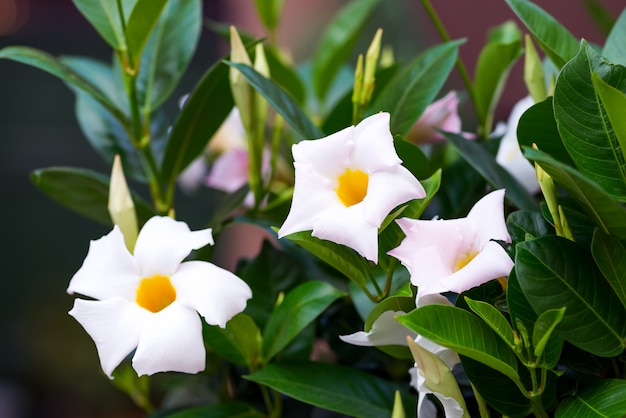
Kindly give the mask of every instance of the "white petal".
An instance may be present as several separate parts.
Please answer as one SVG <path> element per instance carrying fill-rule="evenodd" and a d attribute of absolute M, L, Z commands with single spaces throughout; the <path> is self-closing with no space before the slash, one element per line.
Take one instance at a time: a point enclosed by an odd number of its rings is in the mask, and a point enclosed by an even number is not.
<path fill-rule="evenodd" d="M 364 220 L 362 202 L 349 207 L 334 208 L 333 210 L 328 210 L 321 214 L 314 224 L 312 235 L 318 238 L 327 240 L 350 247 L 356 251 L 362 256 L 376 263 L 378 255 L 378 227 L 370 224 Z"/>
<path fill-rule="evenodd" d="M 202 335 L 202 328 L 201 319 L 195 311 L 178 303 L 174 302 L 161 311 L 151 316 L 142 329 L 136 351 L 132 361 L 133 367 L 139 376 L 144 375 L 150 375 L 160 372 L 172 371 L 188 373 L 196 373 L 205 369 L 206 355 Z"/>
<path fill-rule="evenodd" d="M 295 162 L 302 166 L 309 166 L 324 178 L 331 179 L 335 179 L 348 168 L 350 168 L 351 159 L 351 155 L 354 149 L 353 134 L 354 127 L 348 127 L 344 129 L 321 139 L 309 140 L 302 141 L 296 144 L 292 148 L 292 152 Z"/>
<path fill-rule="evenodd" d="M 186 223 L 177 221 L 167 217 L 155 216 L 146 222 L 139 234 L 134 251 L 134 256 L 140 268 L 143 277 L 148 277 L 158 274 L 169 276 L 174 273 L 182 261 L 193 249 L 197 249 L 213 243 L 211 228 L 191 232 Z"/>
<path fill-rule="evenodd" d="M 420 335 L 415 338 L 415 342 L 425 349 L 436 355 L 447 365 L 449 369 L 452 369 L 455 365 L 460 363 L 460 358 L 458 354 L 454 351 L 446 347 L 440 345 Z"/>
<path fill-rule="evenodd" d="M 398 156 L 393 145 L 393 138 L 391 134 L 389 125 L 390 117 L 389 113 L 382 112 L 368 117 L 360 122 L 354 129 L 354 143 L 355 147 L 352 157 L 352 162 L 357 168 L 367 167 L 367 171 L 370 173 L 380 170 L 384 170 L 394 166 L 398 166 L 402 162 Z"/>
<path fill-rule="evenodd" d="M 447 397 L 437 392 L 433 392 L 433 394 L 441 403 L 444 409 L 444 414 L 446 418 L 462 418 L 464 413 L 463 409 L 455 399 L 451 397 Z"/>
<path fill-rule="evenodd" d="M 72 278 L 69 284 L 68 293 L 77 293 L 100 300 L 108 299 L 115 296 L 120 296 L 130 300 L 134 299 L 134 293 L 140 279 L 140 272 L 133 257 L 127 250 L 123 236 L 118 226 L 115 226 L 111 232 L 97 240 L 91 241 L 88 253 L 81 267 Z"/>
<path fill-rule="evenodd" d="M 476 225 L 477 235 L 477 245 L 481 248 L 490 240 L 500 240 L 506 242 L 511 242 L 510 236 L 506 227 L 504 215 L 504 199 L 505 189 L 500 189 L 492 192 L 484 196 L 473 206 L 468 215 L 467 219 Z"/>
<path fill-rule="evenodd" d="M 425 190 L 418 180 L 405 168 L 401 164 L 384 171 L 380 171 L 370 174 L 367 194 L 363 200 L 366 220 L 379 228 L 386 216 L 390 213 L 393 208 L 410 200 L 422 198 L 425 196 Z"/>
<path fill-rule="evenodd" d="M 349 335 L 339 336 L 342 341 L 352 344 L 360 346 L 407 345 L 406 338 L 408 336 L 412 339 L 416 338 L 417 334 L 399 323 L 394 317 L 405 314 L 405 312 L 399 311 L 385 311 L 375 320 L 369 332 L 357 332 Z"/>
<path fill-rule="evenodd" d="M 182 264 L 179 269 L 171 278 L 177 293 L 177 302 L 199 312 L 210 325 L 218 325 L 223 328 L 232 317 L 245 309 L 247 301 L 252 297 L 252 292 L 248 285 L 233 273 L 207 262 L 199 261 L 189 261 Z"/>
<path fill-rule="evenodd" d="M 223 153 L 215 160 L 206 179 L 206 185 L 215 189 L 231 193 L 236 191 L 248 182 L 249 170 L 249 157 L 247 149 L 235 148 Z"/>
<path fill-rule="evenodd" d="M 73 309 L 69 312 L 83 327 L 95 342 L 103 371 L 110 377 L 113 371 L 120 363 L 137 345 L 142 327 L 149 318 L 149 314 L 134 304 L 121 298 L 114 298 L 104 301 L 88 301 L 80 299 L 75 300 Z"/>

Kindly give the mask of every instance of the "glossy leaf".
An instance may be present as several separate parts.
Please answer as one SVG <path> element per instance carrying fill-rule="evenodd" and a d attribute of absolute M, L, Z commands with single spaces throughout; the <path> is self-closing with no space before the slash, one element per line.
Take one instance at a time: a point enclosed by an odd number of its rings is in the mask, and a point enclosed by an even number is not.
<path fill-rule="evenodd" d="M 599 97 L 610 122 L 605 128 L 609 131 L 612 129 L 617 142 L 614 151 L 616 153 L 620 151 L 623 159 L 626 160 L 626 120 L 624 117 L 624 109 L 626 109 L 626 95 L 608 84 L 600 78 L 598 74 L 594 72 L 592 75 L 592 82 L 596 92 Z"/>
<path fill-rule="evenodd" d="M 541 8 L 530 1 L 526 0 L 506 0 L 509 5 L 520 19 L 530 31 L 542 49 L 559 69 L 570 59 L 576 55 L 578 48 L 578 41 L 572 34 L 555 19 Z"/>
<path fill-rule="evenodd" d="M 236 68 L 243 74 L 246 79 L 274 108 L 289 124 L 298 136 L 297 141 L 304 139 L 316 139 L 324 136 L 323 132 L 313 123 L 291 96 L 285 92 L 273 81 L 264 77 L 252 68 L 243 64 L 228 62 L 228 65 Z"/>
<path fill-rule="evenodd" d="M 424 179 L 433 174 L 430 166 L 430 162 L 420 147 L 403 139 L 399 136 L 394 137 L 394 138 L 394 147 L 399 157 L 402 161 L 402 165 L 410 171 L 418 179 Z"/>
<path fill-rule="evenodd" d="M 392 134 L 405 135 L 417 121 L 429 104 L 433 101 L 448 77 L 457 58 L 458 48 L 462 41 L 458 40 L 437 45 L 425 51 L 406 66 L 388 83 L 367 111 L 368 116 L 382 111 L 389 112 L 391 116 L 390 126 Z"/>
<path fill-rule="evenodd" d="M 598 356 L 616 356 L 624 350 L 624 335 L 626 335 L 626 311 L 609 286 L 603 279 L 588 253 L 576 244 L 564 238 L 553 236 L 545 236 L 540 238 L 518 244 L 515 262 L 515 272 L 521 288 L 533 309 L 540 315 L 547 310 L 566 308 L 565 314 L 555 332 L 566 340 L 580 348 Z"/>
<path fill-rule="evenodd" d="M 288 292 L 281 303 L 271 315 L 263 332 L 263 358 L 268 361 L 282 350 L 301 331 L 318 316 L 335 300 L 343 296 L 344 292 L 338 290 L 328 283 L 316 281 L 311 281 L 302 284 Z"/>
<path fill-rule="evenodd" d="M 163 159 L 162 166 L 162 180 L 167 184 L 173 184 L 181 171 L 203 151 L 210 139 L 219 128 L 233 107 L 233 101 L 228 82 L 228 65 L 218 62 L 208 70 L 190 95 L 173 126 Z M 214 100 L 217 96 L 220 100 Z"/>
<path fill-rule="evenodd" d="M 626 201 L 626 159 L 621 151 L 613 128 L 606 124 L 607 116 L 592 82 L 592 73 L 596 72 L 604 82 L 622 92 L 626 92 L 626 68 L 609 63 L 597 53 L 583 40 L 578 54 L 562 70 L 557 80 L 554 93 L 554 112 L 560 134 L 567 149 L 579 170 L 589 178 L 601 185 L 610 195 L 619 200 Z"/>
<path fill-rule="evenodd" d="M 500 372 L 515 381 L 520 380 L 517 371 L 517 359 L 513 351 L 498 336 L 490 327 L 475 315 L 460 308 L 442 305 L 426 305 L 398 318 L 399 322 L 421 335 L 460 354 L 478 361 Z"/>
<path fill-rule="evenodd" d="M 225 328 L 213 325 L 206 326 L 203 330 L 204 338 L 208 346 L 224 358 L 233 363 L 242 366 L 252 367 L 260 356 L 261 350 L 261 334 L 258 327 L 252 318 L 244 313 L 239 313 L 228 321 Z"/>
<path fill-rule="evenodd" d="M 543 354 L 547 344 L 555 328 L 562 321 L 566 308 L 555 309 L 548 309 L 540 314 L 533 328 L 532 339 L 532 344 L 534 348 L 534 355 L 539 357 Z"/>
<path fill-rule="evenodd" d="M 204 418 L 208 417 L 215 418 L 263 418 L 265 414 L 263 414 L 244 402 L 233 402 L 231 403 L 224 403 L 202 406 L 198 406 L 156 416 L 150 416 L 150 418 Z"/>
<path fill-rule="evenodd" d="M 596 264 L 624 307 L 626 307 L 626 249 L 620 241 L 611 236 L 604 233 L 598 228 L 594 231 L 591 249 Z"/>
<path fill-rule="evenodd" d="M 376 7 L 381 0 L 352 0 L 339 11 L 325 29 L 314 56 L 312 66 L 314 92 L 319 99 L 324 99 L 337 73 L 351 53 L 361 31 Z"/>
<path fill-rule="evenodd" d="M 537 204 L 524 188 L 513 178 L 511 174 L 498 164 L 493 156 L 477 142 L 468 140 L 460 135 L 443 132 L 444 136 L 458 149 L 464 159 L 486 180 L 496 189 L 506 188 L 506 193 L 505 197 L 512 203 L 520 209 L 527 210 L 532 210 L 537 208 Z"/>
<path fill-rule="evenodd" d="M 87 218 L 107 226 L 113 226 L 107 209 L 109 186 L 109 178 L 89 170 L 61 167 L 52 168 L 36 170 L 31 173 L 30 178 L 37 187 L 49 197 L 71 210 Z M 140 198 L 133 195 L 134 204 L 137 212 L 139 225 L 144 223 L 155 214 L 148 204 Z"/>
<path fill-rule="evenodd" d="M 159 18 L 167 0 L 138 0 L 131 12 L 126 25 L 125 38 L 129 54 L 134 63 L 138 63 L 145 45 L 156 23 Z"/>
<path fill-rule="evenodd" d="M 104 40 L 115 50 L 122 50 L 127 49 L 126 41 L 124 31 L 125 22 L 123 20 L 127 19 L 138 0 L 123 0 L 120 2 L 108 0 L 73 0 L 74 4 L 83 15 L 92 25 Z M 122 10 L 118 10 L 118 4 L 122 4 Z"/>
<path fill-rule="evenodd" d="M 626 9 L 624 9 L 617 20 L 614 24 L 602 50 L 602 55 L 614 63 L 626 66 Z"/>
<path fill-rule="evenodd" d="M 563 187 L 593 221 L 606 233 L 610 233 L 620 239 L 626 238 L 626 209 L 616 201 L 596 183 L 584 176 L 578 171 L 553 159 L 548 155 L 539 151 L 526 148 L 524 152 L 527 158 L 534 160 L 550 175 L 559 186 Z"/>
<path fill-rule="evenodd" d="M 534 211 L 517 211 L 510 213 L 506 220 L 506 225 L 512 240 L 515 243 L 525 241 L 527 237 L 531 239 L 550 234 L 554 234 L 554 230 L 548 224 L 543 217 L 540 212 Z"/>
<path fill-rule="evenodd" d="M 160 106 L 172 93 L 182 77 L 193 56 L 200 36 L 201 28 L 202 5 L 200 0 L 168 0 L 143 50 L 137 81 L 138 95 L 143 114 L 149 113 Z"/>
<path fill-rule="evenodd" d="M 626 381 L 621 379 L 608 379 L 604 380 L 599 380 L 581 390 L 573 397 L 567 398 L 560 404 L 555 413 L 555 418 L 570 418 L 607 417 L 616 418 L 626 416 Z"/>
<path fill-rule="evenodd" d="M 318 407 L 350 416 L 365 418 L 376 418 L 390 416 L 393 408 L 395 390 L 399 387 L 374 375 L 354 368 L 332 364 L 311 362 L 299 364 L 271 364 L 245 378 L 270 387 L 288 396 L 298 400 Z M 405 410 L 415 410 L 415 404 L 409 405 L 405 404 Z"/>
<path fill-rule="evenodd" d="M 513 330 L 508 321 L 500 311 L 492 305 L 486 302 L 473 300 L 466 297 L 465 299 L 471 310 L 475 313 L 488 325 L 493 329 L 496 333 L 509 347 L 513 348 L 515 347 Z"/>
<path fill-rule="evenodd" d="M 304 103 L 306 94 L 304 84 L 294 69 L 281 58 L 280 52 L 271 47 L 266 47 L 265 51 L 271 77 L 275 81 L 299 103 Z"/>

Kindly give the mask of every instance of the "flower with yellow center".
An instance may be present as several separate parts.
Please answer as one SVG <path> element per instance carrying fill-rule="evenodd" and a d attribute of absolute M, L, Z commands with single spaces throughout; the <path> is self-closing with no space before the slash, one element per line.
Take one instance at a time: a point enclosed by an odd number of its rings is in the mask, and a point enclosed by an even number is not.
<path fill-rule="evenodd" d="M 406 235 L 400 246 L 388 253 L 400 260 L 407 268 L 411 275 L 411 282 L 418 287 L 417 298 L 448 291 L 459 293 L 484 283 L 490 280 L 508 276 L 513 266 L 511 258 L 500 244 L 494 241 L 511 242 L 504 219 L 504 189 L 491 192 L 476 203 L 466 218 L 447 220 L 419 220 L 403 218 L 396 221 Z"/>
<path fill-rule="evenodd" d="M 195 373 L 204 369 L 206 356 L 202 335 L 201 315 L 209 324 L 224 327 L 229 319 L 244 309 L 252 294 L 248 285 L 235 275 L 208 262 L 183 260 L 191 251 L 213 243 L 211 229 L 190 231 L 186 224 L 167 217 L 152 217 L 139 233 L 132 255 L 127 249 L 122 234 L 117 226 L 108 234 L 92 242 L 83 264 L 70 281 L 68 292 L 80 294 L 96 300 L 76 299 L 70 314 L 82 325 L 95 342 L 103 371 L 109 376 L 125 357 L 135 350 L 132 360 L 133 367 L 139 375 L 168 371 Z"/>
<path fill-rule="evenodd" d="M 367 118 L 357 125 L 346 128 L 322 139 L 302 141 L 292 147 L 295 171 L 295 185 L 291 209 L 284 223 L 278 232 L 279 238 L 297 232 L 311 230 L 313 236 L 350 247 L 369 260 L 378 262 L 378 228 L 393 208 L 410 200 L 425 197 L 425 191 L 417 179 L 403 166 L 394 148 L 389 126 L 389 113 L 378 113 Z"/>

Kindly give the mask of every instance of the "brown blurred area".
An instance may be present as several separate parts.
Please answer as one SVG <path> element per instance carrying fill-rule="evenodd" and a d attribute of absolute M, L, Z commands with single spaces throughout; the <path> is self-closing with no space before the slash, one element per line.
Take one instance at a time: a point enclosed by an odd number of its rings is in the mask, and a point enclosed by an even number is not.
<path fill-rule="evenodd" d="M 0 305 L 0 418 L 138 417 L 143 415 L 101 372 L 93 343 L 76 322 L 66 314 L 74 301 L 65 291 L 72 274 L 80 267 L 91 239 L 96 239 L 109 231 L 105 227 L 79 217 L 49 200 L 31 184 L 27 175 L 34 169 L 55 166 L 85 167 L 106 174 L 110 170 L 85 141 L 75 121 L 73 95 L 63 84 L 50 75 L 18 63 L 0 60 L 0 153 L 2 246 L 0 256 L 3 267 L 0 277 L 2 301 Z M 27 45 L 58 55 L 84 55 L 110 62 L 111 52 L 69 0 L 0 0 L 0 46 Z M 378 26 L 384 29 L 384 43 L 392 45 L 399 59 L 408 59 L 439 40 L 434 28 L 417 0 L 383 0 L 359 44 L 363 52 Z M 471 72 L 489 28 L 515 17 L 502 0 L 449 0 L 444 2 L 432 1 L 453 38 L 467 37 L 460 53 Z M 297 63 L 311 55 L 321 35 L 321 29 L 345 0 L 285 0 L 285 10 L 278 39 Z M 555 16 L 577 36 L 601 43 L 605 36 L 589 19 L 583 0 L 560 2 L 544 0 L 536 2 Z M 214 20 L 235 24 L 259 36 L 264 33 L 254 11 L 253 0 L 204 0 L 204 15 Z M 196 57 L 173 98 L 179 97 L 190 90 L 201 75 L 228 47 L 220 38 L 204 30 Z M 524 95 L 520 61 L 515 67 L 498 112 L 500 119 L 505 118 L 513 104 Z M 208 204 L 181 197 L 180 218 L 188 220 L 192 228 L 202 227 L 203 211 Z M 253 255 L 260 239 L 255 235 L 248 238 L 237 254 Z M 623 6 L 620 1 L 601 1 L 616 17 Z M 446 88 L 464 89 L 456 73 Z M 173 115 L 178 109 L 174 98 L 165 109 Z M 222 262 L 231 268 L 237 260 L 232 257 Z"/>

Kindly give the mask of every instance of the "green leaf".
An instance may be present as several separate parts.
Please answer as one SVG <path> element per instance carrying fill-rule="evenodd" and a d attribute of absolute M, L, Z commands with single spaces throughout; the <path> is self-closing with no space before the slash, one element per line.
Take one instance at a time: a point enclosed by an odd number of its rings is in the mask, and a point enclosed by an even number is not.
<path fill-rule="evenodd" d="M 364 418 L 376 418 L 390 416 L 393 408 L 394 398 L 394 393 L 399 387 L 374 375 L 349 367 L 324 363 L 311 363 L 296 364 L 272 364 L 244 378 L 270 387 L 290 397 L 318 407 L 350 416 Z M 405 410 L 415 410 L 415 404 L 409 405 L 405 404 Z"/>
<path fill-rule="evenodd" d="M 484 135 L 488 135 L 492 131 L 494 111 L 504 88 L 511 68 L 523 52 L 519 30 L 512 22 L 507 22 L 497 29 L 503 30 L 513 25 L 514 32 L 503 39 L 499 38 L 489 42 L 481 51 L 476 65 L 474 86 L 477 100 L 477 111 Z"/>
<path fill-rule="evenodd" d="M 626 95 L 608 84 L 601 79 L 595 71 L 592 75 L 592 82 L 607 115 L 610 125 L 605 126 L 608 132 L 612 129 L 617 140 L 617 144 L 611 144 L 615 147 L 614 152 L 621 151 L 622 158 L 626 161 L 626 120 L 624 117 L 624 111 L 626 108 Z"/>
<path fill-rule="evenodd" d="M 566 308 L 557 308 L 545 310 L 540 314 L 533 328 L 532 341 L 534 349 L 534 355 L 537 357 L 541 357 L 552 334 L 557 325 L 562 321 Z"/>
<path fill-rule="evenodd" d="M 444 136 L 458 149 L 464 159 L 486 180 L 497 189 L 506 188 L 506 198 L 512 203 L 520 209 L 527 210 L 532 210 L 537 208 L 537 204 L 524 188 L 512 177 L 510 173 L 503 168 L 495 161 L 495 157 L 482 147 L 480 143 L 468 140 L 462 136 L 450 133 L 443 132 Z"/>
<path fill-rule="evenodd" d="M 311 235 L 311 231 L 305 231 L 288 235 L 284 237 L 294 242 L 318 258 L 336 269 L 359 286 L 364 287 L 371 279 L 370 269 L 367 261 L 353 250 L 345 246 L 328 241 L 319 239 Z"/>
<path fill-rule="evenodd" d="M 417 121 L 428 105 L 433 101 L 443 85 L 452 69 L 458 54 L 458 47 L 463 41 L 457 40 L 438 45 L 425 51 L 416 58 L 398 73 L 385 87 L 367 111 L 368 116 L 382 111 L 389 112 L 391 116 L 390 127 L 393 134 L 405 135 Z"/>
<path fill-rule="evenodd" d="M 603 417 L 618 418 L 623 417 L 626 413 L 626 381 L 621 379 L 608 379 L 604 380 L 599 380 L 588 386 L 576 394 L 576 396 L 564 399 L 555 412 L 555 418 L 572 418 Z"/>
<path fill-rule="evenodd" d="M 144 47 L 156 23 L 159 18 L 167 0 L 138 0 L 131 13 L 126 26 L 125 37 L 129 54 L 134 63 L 138 64 Z"/>
<path fill-rule="evenodd" d="M 239 313 L 228 321 L 225 328 L 221 328 L 216 325 L 209 325 L 204 327 L 203 332 L 205 342 L 217 353 L 227 360 L 235 364 L 251 368 L 259 357 L 261 352 L 261 334 L 258 327 L 252 318 L 244 313 Z"/>
<path fill-rule="evenodd" d="M 169 413 L 155 415 L 151 415 L 150 418 L 204 418 L 208 417 L 215 418 L 263 418 L 265 415 L 258 411 L 247 404 L 242 402 L 234 402 L 230 403 L 225 403 L 193 407 Z"/>
<path fill-rule="evenodd" d="M 517 130 L 519 145 L 531 148 L 533 144 L 536 144 L 538 149 L 550 155 L 557 160 L 565 164 L 575 167 L 575 165 L 563 143 L 560 136 L 554 115 L 553 106 L 553 97 L 551 95 L 543 101 L 535 104 L 525 111 L 520 118 Z"/>
<path fill-rule="evenodd" d="M 255 0 L 255 4 L 257 12 L 263 23 L 265 27 L 271 31 L 277 28 L 280 21 L 280 16 L 283 8 L 284 0 Z"/>
<path fill-rule="evenodd" d="M 297 133 L 299 137 L 298 141 L 302 139 L 315 139 L 323 137 L 324 133 L 310 120 L 306 114 L 288 93 L 284 92 L 277 84 L 260 74 L 252 68 L 244 64 L 227 62 L 227 64 L 238 69 L 243 74 L 246 79 L 274 108 L 290 125 L 293 130 Z"/>
<path fill-rule="evenodd" d="M 304 85 L 298 74 L 281 58 L 281 52 L 267 46 L 265 51 L 271 77 L 275 81 L 299 103 L 304 103 L 306 97 L 306 93 Z"/>
<path fill-rule="evenodd" d="M 325 310 L 335 300 L 346 294 L 338 290 L 328 283 L 316 281 L 310 281 L 302 284 L 287 293 L 284 299 L 271 315 L 263 332 L 263 358 L 268 361 L 277 354 L 303 329 Z"/>
<path fill-rule="evenodd" d="M 106 108 L 120 121 L 126 121 L 127 119 L 123 112 L 111 101 L 105 93 L 79 75 L 62 62 L 48 53 L 29 47 L 24 47 L 16 46 L 14 47 L 6 47 L 0 51 L 0 58 L 8 59 L 35 67 L 47 72 L 57 77 L 68 84 L 84 91 L 96 100 Z"/>
<path fill-rule="evenodd" d="M 123 28 L 125 24 L 122 20 L 122 16 L 128 17 L 138 0 L 121 0 L 122 10 L 118 10 L 118 2 L 109 0 L 73 0 L 74 4 L 83 15 L 92 25 L 104 40 L 115 50 L 126 50 L 127 46 Z"/>
<path fill-rule="evenodd" d="M 62 205 L 87 218 L 107 226 L 113 226 L 107 209 L 109 186 L 109 178 L 89 170 L 60 167 L 54 167 L 45 169 L 36 170 L 31 173 L 30 177 L 34 184 L 48 196 Z M 155 214 L 148 204 L 137 196 L 132 195 L 140 224 L 144 223 Z"/>
<path fill-rule="evenodd" d="M 171 94 L 182 77 L 194 54 L 201 32 L 202 5 L 200 0 L 168 0 L 162 13 L 144 47 L 137 79 L 137 86 L 140 105 L 144 114 L 149 113 L 160 106 Z"/>
<path fill-rule="evenodd" d="M 422 179 L 428 177 L 433 174 L 430 166 L 430 162 L 420 147 L 398 136 L 394 136 L 394 147 L 399 157 L 402 161 L 402 165 L 410 171 L 418 179 Z"/>
<path fill-rule="evenodd" d="M 583 40 L 578 55 L 563 67 L 555 85 L 554 98 L 554 112 L 560 134 L 564 144 L 580 171 L 603 187 L 610 195 L 619 200 L 626 201 L 626 161 L 618 140 L 613 129 L 606 124 L 607 116 L 592 82 L 592 73 L 596 72 L 601 79 L 611 86 L 622 92 L 626 92 L 626 68 L 609 63 L 597 53 Z"/>
<path fill-rule="evenodd" d="M 618 19 L 613 26 L 602 51 L 602 55 L 612 62 L 626 66 L 626 8 L 621 13 Z"/>
<path fill-rule="evenodd" d="M 513 330 L 508 321 L 500 311 L 490 304 L 482 301 L 476 301 L 469 298 L 465 297 L 467 303 L 471 310 L 475 313 L 488 325 L 493 329 L 496 333 L 509 347 L 514 348 L 515 346 Z"/>
<path fill-rule="evenodd" d="M 620 241 L 596 228 L 593 235 L 591 250 L 596 264 L 624 307 L 626 307 L 626 249 Z"/>
<path fill-rule="evenodd" d="M 572 167 L 562 164 L 541 151 L 525 148 L 524 152 L 527 158 L 534 160 L 553 178 L 556 183 L 565 189 L 587 214 L 605 233 L 610 233 L 620 239 L 626 238 L 626 208 L 617 202 L 597 184 L 584 176 Z"/>
<path fill-rule="evenodd" d="M 550 234 L 554 234 L 554 230 L 544 219 L 540 212 L 534 211 L 515 211 L 508 216 L 506 220 L 507 228 L 514 243 L 525 241 L 529 236 L 531 239 Z"/>
<path fill-rule="evenodd" d="M 517 372 L 517 359 L 513 351 L 498 336 L 489 326 L 475 315 L 467 311 L 457 307 L 433 304 L 421 307 L 403 316 L 398 317 L 399 322 L 421 335 L 460 354 L 478 361 L 500 372 L 515 381 L 519 381 L 519 376 Z"/>
<path fill-rule="evenodd" d="M 337 73 L 351 53 L 360 33 L 376 7 L 381 0 L 352 0 L 339 11 L 325 29 L 314 56 L 312 66 L 314 92 L 319 99 L 324 99 Z"/>
<path fill-rule="evenodd" d="M 626 312 L 620 302 L 595 266 L 589 254 L 576 244 L 564 238 L 553 236 L 544 236 L 531 241 L 526 241 L 518 244 L 515 262 L 515 272 L 521 288 L 533 309 L 540 315 L 547 310 L 565 307 L 566 311 L 561 322 L 554 332 L 574 345 L 595 355 L 608 357 L 620 354 L 624 348 L 624 335 L 626 335 Z"/>
<path fill-rule="evenodd" d="M 555 19 L 541 8 L 528 0 L 505 0 L 529 30 L 542 49 L 559 69 L 570 59 L 576 55 L 578 48 L 578 41 L 572 34 Z"/>
<path fill-rule="evenodd" d="M 204 150 L 208 142 L 224 121 L 233 107 L 233 101 L 228 81 L 228 65 L 218 62 L 208 70 L 194 89 L 173 126 L 163 159 L 161 171 L 164 184 L 173 184 L 180 172 Z M 219 96 L 219 100 L 214 99 Z"/>

